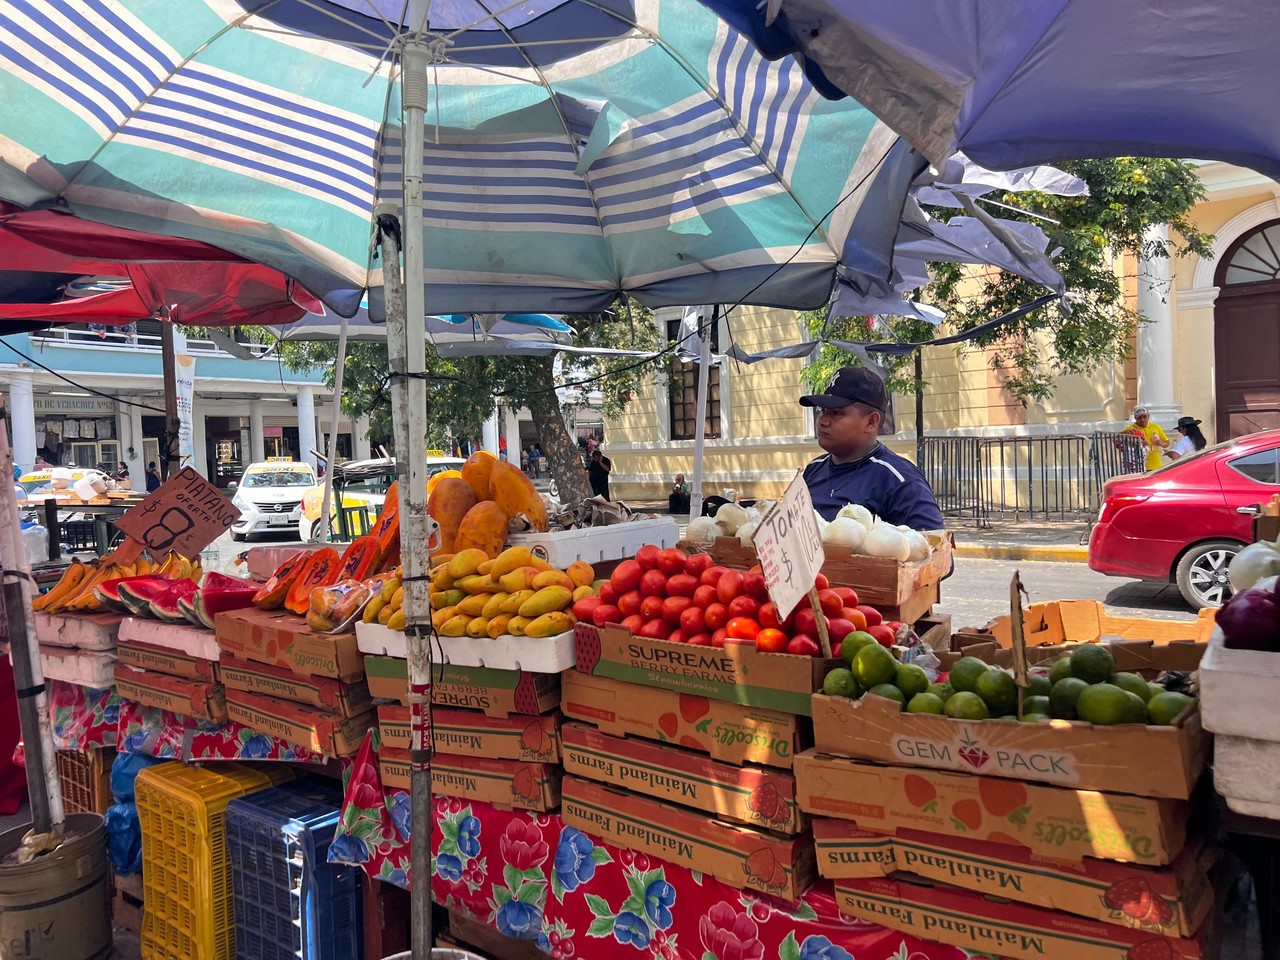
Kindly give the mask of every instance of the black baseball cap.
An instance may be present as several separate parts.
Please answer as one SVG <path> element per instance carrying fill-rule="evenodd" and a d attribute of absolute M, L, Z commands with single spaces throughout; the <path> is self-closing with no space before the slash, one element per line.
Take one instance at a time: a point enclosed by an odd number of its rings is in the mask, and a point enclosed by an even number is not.
<path fill-rule="evenodd" d="M 833 408 L 843 407 L 855 402 L 862 403 L 883 413 L 888 409 L 888 394 L 883 380 L 872 371 L 864 367 L 846 366 L 838 370 L 823 394 L 801 396 L 799 400 L 800 405 L 810 407 Z"/>

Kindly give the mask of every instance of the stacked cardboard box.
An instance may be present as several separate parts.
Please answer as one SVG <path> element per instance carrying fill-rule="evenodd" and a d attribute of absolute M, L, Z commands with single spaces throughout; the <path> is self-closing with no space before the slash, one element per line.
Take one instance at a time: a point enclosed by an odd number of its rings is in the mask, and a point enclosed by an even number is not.
<path fill-rule="evenodd" d="M 225 693 L 218 670 L 218 647 L 213 631 L 190 626 L 134 617 L 124 619 L 119 628 L 118 661 L 115 668 L 115 682 L 120 696 L 146 706 L 162 709 L 186 716 L 221 723 L 228 719 Z"/>

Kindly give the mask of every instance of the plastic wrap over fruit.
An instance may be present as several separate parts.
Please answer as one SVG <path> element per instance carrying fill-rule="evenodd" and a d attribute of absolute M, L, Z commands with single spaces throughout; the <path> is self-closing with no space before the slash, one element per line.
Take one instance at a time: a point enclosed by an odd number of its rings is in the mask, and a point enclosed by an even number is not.
<path fill-rule="evenodd" d="M 314 588 L 311 593 L 307 622 L 312 629 L 320 632 L 333 633 L 345 631 L 351 627 L 373 595 L 374 589 L 369 583 L 353 580 L 346 580 L 331 586 Z"/>

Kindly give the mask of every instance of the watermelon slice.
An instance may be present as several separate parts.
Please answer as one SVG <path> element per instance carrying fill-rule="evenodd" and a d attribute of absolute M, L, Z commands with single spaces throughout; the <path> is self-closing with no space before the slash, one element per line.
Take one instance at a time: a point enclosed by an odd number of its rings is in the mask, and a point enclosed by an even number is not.
<path fill-rule="evenodd" d="M 170 589 L 176 581 L 168 578 L 156 577 L 143 577 L 139 578 L 129 578 L 118 583 L 115 595 L 130 614 L 141 617 L 151 617 L 150 600 Z"/>
<path fill-rule="evenodd" d="M 125 578 L 120 578 L 104 581 L 94 586 L 94 595 L 105 607 L 113 612 L 129 615 L 133 612 L 125 603 L 119 595 L 119 590 L 122 584 L 132 584 L 144 581 L 160 581 L 163 588 L 167 588 L 172 581 L 150 574 Z"/>
<path fill-rule="evenodd" d="M 176 600 L 177 607 L 184 617 L 186 622 L 192 625 L 203 629 L 206 625 L 198 614 L 194 602 L 194 596 L 189 599 L 179 594 Z"/>
<path fill-rule="evenodd" d="M 261 586 L 260 582 L 238 577 L 234 577 L 215 572 L 210 572 L 205 575 L 201 585 L 201 591 L 241 591 L 247 589 L 255 592 Z"/>
<path fill-rule="evenodd" d="M 234 589 L 214 590 L 203 588 L 194 596 L 194 607 L 197 615 L 205 626 L 211 629 L 215 628 L 215 618 L 218 613 L 247 608 L 253 606 L 256 585 Z"/>
<path fill-rule="evenodd" d="M 151 598 L 149 602 L 149 608 L 152 615 L 158 619 L 173 623 L 188 623 L 187 619 L 176 602 L 180 596 L 189 600 L 198 590 L 196 584 L 189 580 L 180 580 L 174 582 L 169 589 Z"/>

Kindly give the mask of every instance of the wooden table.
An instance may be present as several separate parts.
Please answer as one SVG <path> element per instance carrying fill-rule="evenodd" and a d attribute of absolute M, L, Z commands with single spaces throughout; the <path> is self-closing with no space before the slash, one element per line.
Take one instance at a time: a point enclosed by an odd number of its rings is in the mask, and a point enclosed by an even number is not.
<path fill-rule="evenodd" d="M 42 504 L 38 501 L 29 501 L 26 505 L 30 507 L 40 507 L 44 514 L 44 524 L 48 532 L 49 560 L 59 560 L 61 556 L 61 525 L 60 514 L 71 513 L 87 514 L 93 520 L 97 554 L 104 557 L 110 550 L 113 531 L 113 521 L 144 499 L 145 495 L 133 497 L 112 499 L 105 503 L 91 503 L 69 498 L 45 498 Z"/>

